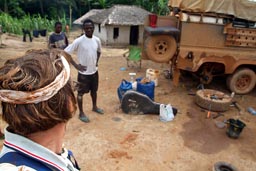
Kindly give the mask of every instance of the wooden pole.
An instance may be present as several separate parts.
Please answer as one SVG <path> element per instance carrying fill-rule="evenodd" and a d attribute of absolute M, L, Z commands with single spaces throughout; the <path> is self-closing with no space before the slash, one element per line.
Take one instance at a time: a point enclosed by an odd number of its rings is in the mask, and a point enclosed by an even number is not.
<path fill-rule="evenodd" d="M 69 24 L 71 29 L 72 25 L 72 9 L 70 4 L 69 6 L 70 18 L 70 23 Z"/>

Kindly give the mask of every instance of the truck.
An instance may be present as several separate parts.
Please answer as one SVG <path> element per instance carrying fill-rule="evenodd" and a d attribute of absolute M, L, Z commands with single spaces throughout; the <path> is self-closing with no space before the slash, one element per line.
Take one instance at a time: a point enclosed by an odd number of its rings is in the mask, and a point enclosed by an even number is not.
<path fill-rule="evenodd" d="M 256 8 L 256 2 L 253 0 L 204 0 L 169 0 L 169 6 L 171 13 L 167 16 L 160 16 L 153 14 L 149 14 L 145 21 L 143 36 L 142 51 L 142 59 L 148 59 L 160 63 L 169 63 L 173 76 L 174 86 L 178 85 L 180 76 L 183 71 L 189 72 L 198 77 L 202 84 L 210 84 L 215 76 L 225 76 L 227 87 L 231 92 L 238 94 L 246 94 L 250 92 L 254 89 L 256 82 Z"/>

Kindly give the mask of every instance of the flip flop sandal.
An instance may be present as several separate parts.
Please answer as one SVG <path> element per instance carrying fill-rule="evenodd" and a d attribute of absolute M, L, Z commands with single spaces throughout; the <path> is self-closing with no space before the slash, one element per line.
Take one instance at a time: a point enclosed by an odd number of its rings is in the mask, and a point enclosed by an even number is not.
<path fill-rule="evenodd" d="M 91 110 L 99 114 L 104 114 L 104 111 L 102 109 L 98 108 L 95 110 Z"/>
<path fill-rule="evenodd" d="M 86 116 L 82 116 L 78 118 L 83 122 L 87 123 L 90 122 L 89 118 Z"/>

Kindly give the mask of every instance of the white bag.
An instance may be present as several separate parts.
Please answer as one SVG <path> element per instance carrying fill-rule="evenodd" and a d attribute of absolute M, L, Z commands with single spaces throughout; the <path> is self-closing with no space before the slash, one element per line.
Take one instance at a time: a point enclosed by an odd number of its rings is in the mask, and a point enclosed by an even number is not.
<path fill-rule="evenodd" d="M 168 105 L 160 104 L 160 120 L 164 122 L 172 121 L 174 118 L 173 110 L 171 105 L 169 103 Z"/>

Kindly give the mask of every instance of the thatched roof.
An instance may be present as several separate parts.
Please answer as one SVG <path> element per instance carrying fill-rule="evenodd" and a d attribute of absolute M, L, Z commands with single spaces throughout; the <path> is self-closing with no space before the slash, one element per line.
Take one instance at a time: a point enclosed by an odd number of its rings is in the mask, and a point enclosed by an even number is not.
<path fill-rule="evenodd" d="M 82 24 L 85 18 L 88 18 L 92 20 L 96 23 L 103 25 L 144 25 L 144 21 L 145 17 L 151 12 L 149 12 L 137 6 L 121 5 L 114 5 L 114 6 L 108 9 L 98 10 L 91 10 L 87 13 L 78 19 L 73 22 L 75 24 Z"/>
<path fill-rule="evenodd" d="M 101 9 L 94 9 L 92 10 L 91 10 L 85 14 L 81 17 L 77 19 L 72 23 L 75 24 L 79 24 L 79 25 L 83 23 L 84 20 L 88 18 L 101 12 L 103 10 Z"/>

